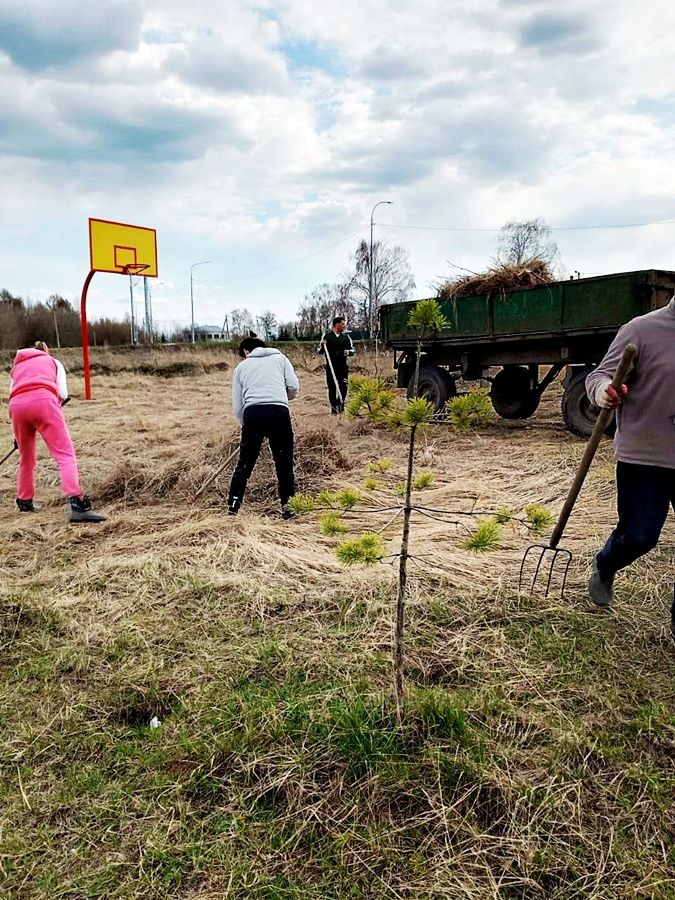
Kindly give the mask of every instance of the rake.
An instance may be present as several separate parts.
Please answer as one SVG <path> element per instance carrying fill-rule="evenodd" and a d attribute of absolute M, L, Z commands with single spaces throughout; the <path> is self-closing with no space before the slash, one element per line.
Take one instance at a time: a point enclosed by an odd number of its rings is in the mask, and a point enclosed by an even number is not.
<path fill-rule="evenodd" d="M 344 409 L 344 399 L 339 384 L 327 346 L 325 339 L 323 342 L 324 351 L 327 361 L 334 383 L 339 404 L 340 404 L 340 413 L 342 413 Z"/>
<path fill-rule="evenodd" d="M 599 414 L 556 524 L 548 544 L 531 545 L 525 552 L 520 566 L 519 592 L 527 579 L 525 574 L 531 562 L 535 567 L 529 593 L 534 593 L 540 572 L 548 570 L 545 593 L 547 597 L 551 587 L 554 571 L 562 569 L 562 581 L 559 597 L 563 597 L 572 557 L 571 551 L 558 546 L 600 442 L 612 415 L 612 408 L 602 408 Z M 629 343 L 624 349 L 612 382 L 613 387 L 620 395 L 621 387 L 632 365 L 636 352 L 636 347 Z"/>
<path fill-rule="evenodd" d="M 15 438 L 12 449 L 6 454 L 0 462 L 1 467 L 12 455 L 18 448 L 18 444 Z"/>

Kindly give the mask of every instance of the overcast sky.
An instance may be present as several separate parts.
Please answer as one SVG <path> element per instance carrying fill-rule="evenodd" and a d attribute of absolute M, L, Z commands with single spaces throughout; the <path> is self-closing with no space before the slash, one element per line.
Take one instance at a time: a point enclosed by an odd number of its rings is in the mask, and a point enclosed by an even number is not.
<path fill-rule="evenodd" d="M 495 248 L 495 230 L 510 219 L 542 217 L 553 226 L 567 271 L 594 274 L 650 267 L 674 268 L 675 172 L 675 66 L 672 45 L 675 5 L 669 0 L 360 0 L 319 3 L 314 0 L 96 0 L 0 0 L 0 242 L 0 288 L 38 300 L 56 291 L 75 300 L 88 270 L 89 216 L 154 227 L 158 232 L 159 278 L 152 283 L 156 320 L 188 322 L 190 264 L 210 260 L 193 271 L 197 322 L 220 323 L 228 309 L 241 305 L 291 318 L 304 295 L 320 282 L 336 280 L 361 236 L 368 238 L 371 207 L 381 199 L 395 202 L 376 211 L 376 236 L 407 248 L 420 296 L 429 296 L 432 284 L 449 272 L 449 261 L 473 270 L 485 266 Z M 128 279 L 98 273 L 90 290 L 89 315 L 123 316 L 128 308 Z M 647 227 L 574 230 L 572 226 L 619 225 L 662 222 Z"/>

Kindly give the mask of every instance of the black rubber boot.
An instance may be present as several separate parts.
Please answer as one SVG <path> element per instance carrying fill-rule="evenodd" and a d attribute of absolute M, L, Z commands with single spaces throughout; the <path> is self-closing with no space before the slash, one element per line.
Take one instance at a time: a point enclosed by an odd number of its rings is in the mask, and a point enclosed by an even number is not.
<path fill-rule="evenodd" d="M 106 521 L 106 517 L 93 511 L 90 498 L 86 496 L 81 498 L 77 497 L 68 497 L 70 505 L 70 522 L 75 523 L 98 523 Z"/>
<path fill-rule="evenodd" d="M 16 503 L 20 512 L 26 512 L 30 513 L 39 511 L 39 508 L 34 506 L 33 499 L 21 499 L 17 498 Z"/>

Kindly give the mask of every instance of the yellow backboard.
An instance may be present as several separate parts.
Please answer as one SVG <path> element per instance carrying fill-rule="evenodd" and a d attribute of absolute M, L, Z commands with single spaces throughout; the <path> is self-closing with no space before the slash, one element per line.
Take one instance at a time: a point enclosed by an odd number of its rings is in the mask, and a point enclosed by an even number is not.
<path fill-rule="evenodd" d="M 150 277 L 158 277 L 157 258 L 156 231 L 149 228 L 90 218 L 89 223 L 90 251 L 90 269 L 95 271 L 125 274 L 130 271 Z"/>

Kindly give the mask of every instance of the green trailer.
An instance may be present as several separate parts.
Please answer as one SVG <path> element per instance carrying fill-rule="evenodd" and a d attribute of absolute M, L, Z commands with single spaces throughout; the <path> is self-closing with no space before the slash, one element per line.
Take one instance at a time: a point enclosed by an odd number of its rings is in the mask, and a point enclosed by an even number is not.
<path fill-rule="evenodd" d="M 647 270 L 556 282 L 542 286 L 509 291 L 505 294 L 483 294 L 439 301 L 449 327 L 423 342 L 418 395 L 428 397 L 439 410 L 457 391 L 457 381 L 488 380 L 493 408 L 504 419 L 528 418 L 535 412 L 545 389 L 565 370 L 562 415 L 569 430 L 585 436 L 591 433 L 597 413 L 587 398 L 584 385 L 587 374 L 599 363 L 622 323 L 667 304 L 675 291 L 675 271 Z M 380 310 L 380 333 L 386 346 L 393 349 L 399 387 L 407 387 L 411 397 L 414 377 L 416 334 L 407 323 L 414 301 L 383 306 Z"/>

